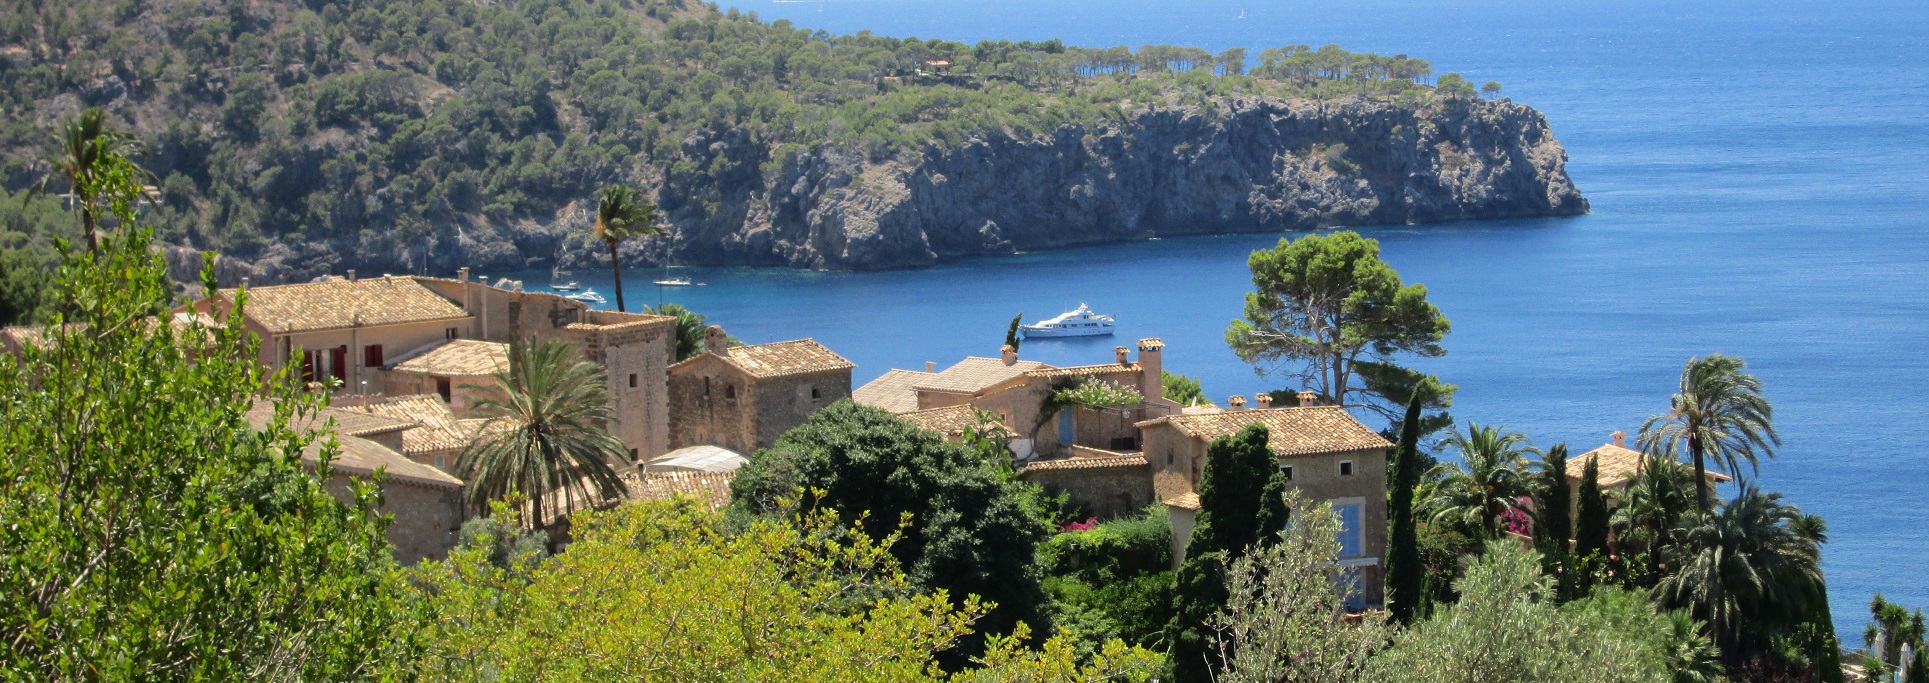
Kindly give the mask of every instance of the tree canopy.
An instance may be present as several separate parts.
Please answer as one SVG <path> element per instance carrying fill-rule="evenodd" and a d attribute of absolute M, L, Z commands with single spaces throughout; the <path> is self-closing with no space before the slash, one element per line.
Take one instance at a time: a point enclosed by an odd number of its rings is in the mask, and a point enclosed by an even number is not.
<path fill-rule="evenodd" d="M 913 585 L 925 590 L 946 590 L 956 601 L 975 594 L 996 605 L 977 623 L 979 633 L 1008 634 L 1022 621 L 1044 629 L 1041 607 L 1044 597 L 1034 566 L 1035 547 L 1048 531 L 1028 510 L 1019 483 L 1006 481 L 992 466 L 959 444 L 946 442 L 936 433 L 919 429 L 882 410 L 841 400 L 818 412 L 769 447 L 754 454 L 732 482 L 733 504 L 741 513 L 787 515 L 819 507 L 838 510 L 856 519 L 856 528 L 881 539 L 907 520 L 910 526 L 891 549 Z M 965 652 L 979 649 L 979 642 L 967 638 Z"/>
<path fill-rule="evenodd" d="M 1331 402 L 1372 407 L 1392 421 L 1399 418 L 1397 411 L 1417 395 L 1431 411 L 1448 408 L 1454 387 L 1394 363 L 1399 356 L 1437 357 L 1447 353 L 1440 344 L 1450 329 L 1450 323 L 1428 299 L 1425 285 L 1403 283 L 1397 273 L 1379 257 L 1379 242 L 1349 231 L 1282 239 L 1275 248 L 1255 251 L 1248 262 L 1255 291 L 1247 293 L 1243 318 L 1231 322 L 1225 338 L 1236 354 L 1263 374 L 1292 378 Z M 1451 423 L 1443 414 L 1428 418 L 1429 432 Z"/>

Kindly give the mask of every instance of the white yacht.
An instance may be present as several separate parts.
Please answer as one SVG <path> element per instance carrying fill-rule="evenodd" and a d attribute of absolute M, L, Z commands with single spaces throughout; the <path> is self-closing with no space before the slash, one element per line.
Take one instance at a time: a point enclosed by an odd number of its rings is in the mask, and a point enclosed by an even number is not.
<path fill-rule="evenodd" d="M 595 304 L 602 304 L 607 303 L 606 298 L 595 292 L 593 288 L 578 293 L 565 295 L 565 298 Z"/>
<path fill-rule="evenodd" d="M 691 279 L 683 278 L 666 278 L 652 281 L 654 285 L 666 287 L 683 287 L 692 285 Z"/>
<path fill-rule="evenodd" d="M 580 289 L 579 283 L 572 281 L 568 282 L 558 283 L 553 283 L 550 286 L 552 290 L 559 291 L 576 291 Z"/>
<path fill-rule="evenodd" d="M 1076 309 L 1033 324 L 1021 325 L 1020 329 L 1025 338 L 1067 337 L 1084 336 L 1105 336 L 1114 334 L 1115 322 L 1113 316 L 1097 314 L 1090 311 L 1086 304 L 1082 303 Z"/>

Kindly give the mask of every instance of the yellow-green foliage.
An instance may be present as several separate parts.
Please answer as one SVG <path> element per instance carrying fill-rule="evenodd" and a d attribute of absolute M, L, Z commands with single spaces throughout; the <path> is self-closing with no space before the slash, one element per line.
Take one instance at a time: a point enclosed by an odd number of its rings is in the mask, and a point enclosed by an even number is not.
<path fill-rule="evenodd" d="M 933 657 L 965 633 L 988 606 L 973 597 L 955 607 L 944 593 L 914 593 L 887 549 L 896 536 L 875 540 L 850 530 L 831 512 L 808 512 L 791 524 L 757 520 L 736 534 L 724 530 L 721 516 L 686 501 L 638 503 L 572 517 L 575 541 L 561 554 L 524 574 L 492 566 L 481 547 L 456 552 L 447 562 L 424 567 L 419 577 L 440 610 L 425 634 L 430 649 L 424 665 L 427 680 L 468 681 L 496 676 L 505 681 L 648 680 L 684 681 L 911 681 L 947 679 L 933 664 Z M 1051 640 L 1038 652 L 1021 647 L 1023 630 L 1009 638 L 995 639 L 982 669 L 960 675 L 957 680 L 1094 680 L 1105 676 L 1146 677 L 1157 656 L 1115 643 L 1083 668 L 1073 661 L 1070 644 Z"/>

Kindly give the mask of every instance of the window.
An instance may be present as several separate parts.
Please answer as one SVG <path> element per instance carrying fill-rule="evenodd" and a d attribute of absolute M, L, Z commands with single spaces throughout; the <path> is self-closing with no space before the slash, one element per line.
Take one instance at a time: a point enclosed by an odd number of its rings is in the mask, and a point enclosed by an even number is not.
<path fill-rule="evenodd" d="M 726 385 L 724 388 L 724 397 L 728 400 L 735 400 L 736 396 L 734 385 Z"/>
<path fill-rule="evenodd" d="M 1174 454 L 1171 449 L 1167 449 L 1165 456 L 1165 462 L 1168 467 L 1174 463 Z"/>
<path fill-rule="evenodd" d="M 1343 460 L 1339 462 L 1339 476 L 1354 476 L 1354 465 L 1353 461 L 1347 460 Z"/>
<path fill-rule="evenodd" d="M 631 448 L 633 449 L 629 449 L 629 455 L 632 461 L 637 461 L 639 458 L 639 453 L 638 449 Z"/>
<path fill-rule="evenodd" d="M 446 403 L 451 401 L 451 383 L 449 378 L 441 377 L 435 378 L 436 384 L 436 390 L 439 395 Z"/>
<path fill-rule="evenodd" d="M 810 388 L 810 398 L 814 401 L 821 400 L 821 390 L 817 387 L 814 386 Z"/>
<path fill-rule="evenodd" d="M 434 466 L 439 469 L 446 469 L 446 456 L 442 455 L 436 455 L 434 459 Z"/>
<path fill-rule="evenodd" d="M 383 346 L 378 344 L 364 346 L 364 367 L 373 368 L 385 366 L 385 360 L 383 350 Z"/>
<path fill-rule="evenodd" d="M 634 373 L 630 373 L 628 376 L 628 386 L 635 389 L 638 385 L 638 374 Z"/>
<path fill-rule="evenodd" d="M 1292 465 L 1284 465 L 1280 467 L 1284 479 L 1289 482 L 1293 480 L 1294 474 L 1294 469 Z"/>
<path fill-rule="evenodd" d="M 1350 502 L 1333 501 L 1333 508 L 1340 521 L 1341 527 L 1338 537 L 1340 547 L 1339 557 L 1358 557 L 1364 553 L 1363 538 L 1363 511 L 1364 503 L 1355 498 Z"/>
<path fill-rule="evenodd" d="M 445 328 L 445 339 L 453 340 L 458 338 L 458 329 L 454 327 Z"/>

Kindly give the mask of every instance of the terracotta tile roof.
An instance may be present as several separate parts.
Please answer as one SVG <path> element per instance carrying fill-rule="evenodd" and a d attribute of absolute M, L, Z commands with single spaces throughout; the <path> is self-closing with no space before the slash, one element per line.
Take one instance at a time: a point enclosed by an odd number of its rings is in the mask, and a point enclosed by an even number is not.
<path fill-rule="evenodd" d="M 1030 377 L 1054 378 L 1061 377 L 1088 376 L 1114 372 L 1137 372 L 1141 370 L 1141 366 L 1137 362 L 1123 364 L 1115 363 L 1065 367 L 1047 367 L 1028 371 L 1024 374 Z"/>
<path fill-rule="evenodd" d="M 1021 472 L 1060 470 L 1077 470 L 1144 467 L 1149 464 L 1143 454 L 1098 457 L 1074 457 L 1041 461 L 1025 466 Z"/>
<path fill-rule="evenodd" d="M 1598 458 L 1598 483 L 1605 488 L 1623 485 L 1639 471 L 1644 454 L 1638 451 L 1610 444 L 1605 445 L 1569 459 L 1568 478 L 1578 481 L 1583 475 L 1586 462 L 1590 458 Z M 1706 473 L 1709 482 L 1720 483 L 1731 481 L 1731 477 L 1709 469 Z M 1676 462 L 1678 466 L 1689 467 L 1686 463 Z"/>
<path fill-rule="evenodd" d="M 369 413 L 414 422 L 420 425 L 403 432 L 404 454 L 413 455 L 466 448 L 474 438 L 478 428 L 485 420 L 457 421 L 449 408 L 438 395 L 427 394 L 394 397 L 368 403 L 362 406 L 343 409 L 348 411 Z"/>
<path fill-rule="evenodd" d="M 626 472 L 622 476 L 629 489 L 629 495 L 632 500 L 668 500 L 677 495 L 690 496 L 702 501 L 712 509 L 721 509 L 730 503 L 730 485 L 736 474 L 735 470 L 724 472 L 685 471 L 665 472 Z"/>
<path fill-rule="evenodd" d="M 419 426 L 416 421 L 351 409 L 330 407 L 322 409 L 304 419 L 298 418 L 291 421 L 291 427 L 300 431 L 317 431 L 322 429 L 327 420 L 333 419 L 335 426 L 335 432 L 342 435 L 362 437 L 406 430 Z M 258 429 L 267 425 L 274 415 L 274 406 L 266 401 L 257 401 L 246 414 L 245 418 Z"/>
<path fill-rule="evenodd" d="M 1315 406 L 1317 407 L 1230 411 L 1211 414 L 1170 416 L 1139 423 L 1140 429 L 1159 424 L 1168 424 L 1188 436 L 1209 440 L 1233 434 L 1253 423 L 1265 424 L 1269 430 L 1269 446 L 1279 457 L 1390 448 L 1394 445 L 1361 423 L 1340 406 Z"/>
<path fill-rule="evenodd" d="M 1162 503 L 1169 507 L 1180 509 L 1196 511 L 1201 508 L 1201 502 L 1196 492 L 1187 493 L 1164 500 Z"/>
<path fill-rule="evenodd" d="M 876 407 L 892 413 L 907 413 L 918 409 L 917 395 L 914 386 L 936 376 L 936 373 L 896 369 L 892 369 L 876 379 L 856 389 L 851 396 L 856 403 Z"/>
<path fill-rule="evenodd" d="M 706 356 L 715 355 L 755 378 L 766 379 L 822 372 L 853 369 L 856 365 L 811 338 L 789 341 L 732 347 L 724 354 L 703 354 L 677 364 L 681 365 L 694 362 Z"/>
<path fill-rule="evenodd" d="M 1214 404 L 1208 403 L 1184 406 L 1182 409 L 1182 413 L 1189 416 L 1194 415 L 1209 415 L 1224 412 L 1223 409 Z"/>
<path fill-rule="evenodd" d="M 440 376 L 483 377 L 492 376 L 508 368 L 509 344 L 469 339 L 438 341 L 404 354 L 388 366 L 391 371 Z"/>
<path fill-rule="evenodd" d="M 437 488 L 451 489 L 463 487 L 462 481 L 434 467 L 414 462 L 385 446 L 355 436 L 337 436 L 340 451 L 330 466 L 336 470 L 352 476 L 368 475 L 380 468 L 385 471 L 390 480 Z M 303 451 L 303 461 L 312 466 L 319 461 L 323 438 L 318 438 Z"/>
<path fill-rule="evenodd" d="M 968 394 L 972 394 L 1021 376 L 1030 371 L 1051 367 L 1043 363 L 1035 361 L 1018 361 L 1011 365 L 1005 365 L 1000 358 L 969 357 L 915 385 L 914 389 Z"/>
<path fill-rule="evenodd" d="M 358 323 L 365 326 L 468 318 L 460 307 L 409 277 L 385 277 L 354 280 L 332 279 L 324 282 L 256 287 L 249 288 L 248 318 L 276 333 L 283 333 L 346 328 Z M 236 289 L 223 289 L 219 294 L 233 302 Z"/>
<path fill-rule="evenodd" d="M 948 438 L 961 436 L 967 431 L 979 424 L 977 409 L 969 405 L 959 405 L 908 412 L 898 415 L 899 418 L 916 426 L 936 432 Z M 992 421 L 1002 425 L 1002 421 L 993 416 Z"/>

